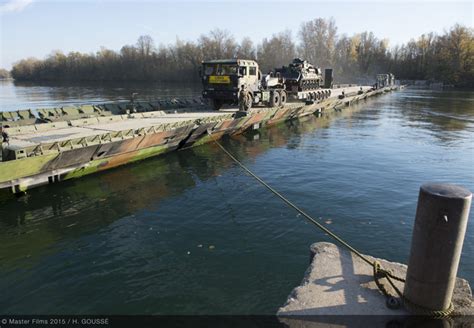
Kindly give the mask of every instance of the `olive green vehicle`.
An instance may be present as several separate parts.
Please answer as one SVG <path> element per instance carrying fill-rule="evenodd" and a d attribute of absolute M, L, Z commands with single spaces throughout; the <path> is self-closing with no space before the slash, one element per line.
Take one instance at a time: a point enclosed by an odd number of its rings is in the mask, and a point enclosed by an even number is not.
<path fill-rule="evenodd" d="M 233 105 L 238 105 L 241 111 L 248 111 L 254 104 L 262 104 L 271 107 L 275 107 L 285 105 L 287 98 L 287 94 L 285 90 L 284 80 L 280 77 L 272 76 L 268 75 L 263 78 L 257 62 L 253 60 L 239 59 L 230 59 L 226 60 L 218 60 L 204 61 L 202 69 L 203 98 L 208 99 L 211 105 L 215 110 L 219 110 L 224 104 Z"/>
<path fill-rule="evenodd" d="M 243 59 L 212 60 L 203 62 L 201 74 L 203 86 L 203 98 L 208 99 L 210 104 L 215 110 L 219 110 L 223 105 L 237 105 L 241 111 L 248 111 L 253 105 L 262 105 L 268 107 L 283 107 L 288 100 L 311 102 L 319 101 L 328 98 L 332 92 L 329 88 L 323 89 L 323 80 L 320 68 L 315 68 L 306 61 L 296 58 L 289 66 L 274 70 L 267 75 L 263 76 L 256 61 Z"/>

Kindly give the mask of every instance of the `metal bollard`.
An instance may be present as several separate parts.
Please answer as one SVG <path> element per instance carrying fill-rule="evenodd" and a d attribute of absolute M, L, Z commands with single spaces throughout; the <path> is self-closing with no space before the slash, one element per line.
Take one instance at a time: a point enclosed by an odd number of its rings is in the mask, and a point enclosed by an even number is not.
<path fill-rule="evenodd" d="M 462 187 L 450 184 L 439 184 L 429 183 L 421 186 L 419 195 L 415 222 L 413 231 L 411 249 L 404 291 L 404 295 L 410 302 L 428 309 L 441 311 L 449 308 L 453 292 L 471 204 L 472 192 Z"/>

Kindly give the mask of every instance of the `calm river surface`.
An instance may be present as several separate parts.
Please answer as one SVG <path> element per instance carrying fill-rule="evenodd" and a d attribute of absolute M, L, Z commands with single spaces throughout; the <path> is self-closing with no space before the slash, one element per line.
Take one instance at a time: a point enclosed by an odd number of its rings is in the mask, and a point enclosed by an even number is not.
<path fill-rule="evenodd" d="M 211 144 L 158 157 L 103 173 L 33 190 L 26 197 L 2 201 L 0 205 L 0 312 L 4 314 L 100 313 L 123 314 L 274 314 L 293 288 L 299 284 L 308 265 L 310 244 L 319 241 L 329 241 L 328 237 L 307 223 L 235 166 L 216 146 Z M 269 183 L 364 253 L 400 262 L 407 262 L 418 193 L 421 184 L 430 181 L 458 183 L 474 191 L 474 93 L 407 90 L 371 99 L 329 121 L 317 120 L 291 123 L 222 141 L 224 145 Z M 108 87 L 88 87 L 16 86 L 4 81 L 0 88 L 2 110 L 55 106 L 60 104 L 95 102 L 128 97 L 132 88 Z M 464 245 L 459 274 L 474 284 L 474 223 L 472 211 Z M 199 94 L 199 87 L 186 88 L 147 86 L 137 91 L 146 96 L 186 95 Z"/>

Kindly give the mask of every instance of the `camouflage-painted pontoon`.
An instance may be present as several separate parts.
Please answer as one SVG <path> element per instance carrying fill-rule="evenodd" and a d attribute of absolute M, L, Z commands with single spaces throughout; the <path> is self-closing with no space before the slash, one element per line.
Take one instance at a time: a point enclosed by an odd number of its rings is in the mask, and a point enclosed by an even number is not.
<path fill-rule="evenodd" d="M 148 103 L 92 105 L 80 107 L 29 111 L 22 111 L 3 113 L 0 117 L 3 126 L 8 125 L 9 143 L 2 143 L 2 160 L 0 164 L 0 190 L 16 193 L 41 185 L 82 176 L 140 160 L 166 152 L 211 141 L 210 132 L 213 138 L 219 138 L 225 134 L 237 134 L 249 129 L 270 125 L 316 113 L 331 114 L 335 108 L 340 108 L 353 102 L 379 93 L 383 93 L 384 89 L 376 90 L 370 87 L 352 87 L 344 89 L 344 98 L 340 97 L 343 89 L 334 89 L 330 98 L 310 103 L 288 103 L 282 107 L 267 108 L 263 107 L 251 109 L 245 116 L 239 113 L 237 107 L 214 111 L 208 108 L 199 100 L 169 101 L 165 104 Z"/>

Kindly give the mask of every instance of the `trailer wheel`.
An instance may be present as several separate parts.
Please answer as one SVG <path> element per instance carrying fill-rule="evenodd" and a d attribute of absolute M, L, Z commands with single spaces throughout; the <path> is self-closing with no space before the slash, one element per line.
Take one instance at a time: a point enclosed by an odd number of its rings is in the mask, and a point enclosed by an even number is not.
<path fill-rule="evenodd" d="M 270 97 L 270 107 L 274 107 L 279 106 L 280 102 L 280 95 L 278 91 L 275 90 L 271 92 Z"/>
<path fill-rule="evenodd" d="M 284 106 L 286 104 L 287 100 L 287 94 L 283 89 L 280 93 L 280 106 Z"/>
<path fill-rule="evenodd" d="M 211 99 L 210 102 L 210 104 L 212 108 L 213 109 L 217 111 L 221 108 L 223 104 L 221 100 L 215 99 Z"/>
<path fill-rule="evenodd" d="M 245 112 L 251 109 L 253 101 L 253 100 L 252 96 L 250 92 L 247 92 L 243 97 L 243 98 L 239 105 L 241 111 L 245 111 Z"/>

